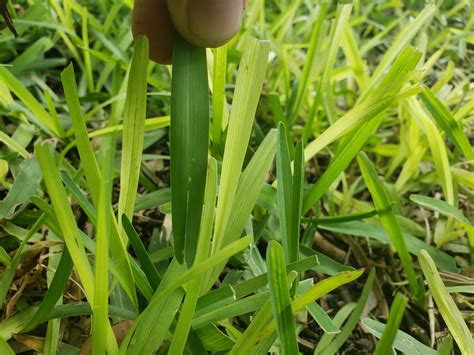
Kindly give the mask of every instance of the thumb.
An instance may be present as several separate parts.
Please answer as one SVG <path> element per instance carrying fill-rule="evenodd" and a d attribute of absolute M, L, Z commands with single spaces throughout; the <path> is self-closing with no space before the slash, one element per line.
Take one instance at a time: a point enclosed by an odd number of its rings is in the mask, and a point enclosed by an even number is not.
<path fill-rule="evenodd" d="M 240 29 L 244 11 L 247 0 L 167 0 L 168 7 L 174 26 L 181 36 L 194 45 L 201 47 L 217 47 L 229 41 Z"/>

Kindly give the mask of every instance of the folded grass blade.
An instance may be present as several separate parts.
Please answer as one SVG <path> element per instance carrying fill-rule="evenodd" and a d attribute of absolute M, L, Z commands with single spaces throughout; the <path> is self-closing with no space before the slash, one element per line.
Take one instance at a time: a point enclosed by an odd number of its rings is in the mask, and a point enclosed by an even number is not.
<path fill-rule="evenodd" d="M 393 345 L 393 347 L 403 353 L 417 355 L 434 355 L 438 354 L 434 349 L 430 348 L 416 339 L 410 335 L 400 330 L 397 330 Z M 371 334 L 378 338 L 380 338 L 384 332 L 386 325 L 377 321 L 368 318 L 362 319 L 362 324 L 366 327 Z"/>
<path fill-rule="evenodd" d="M 392 352 L 392 347 L 402 320 L 408 299 L 398 292 L 394 300 L 390 310 L 389 317 L 385 328 L 379 342 L 376 347 L 374 355 L 383 355 L 388 354 Z"/>
<path fill-rule="evenodd" d="M 367 186 L 373 199 L 375 207 L 378 212 L 379 217 L 382 224 L 387 233 L 391 238 L 404 267 L 411 289 L 420 301 L 423 296 L 423 289 L 421 288 L 414 270 L 412 261 L 406 245 L 406 242 L 397 219 L 393 210 L 389 196 L 383 184 L 380 180 L 374 167 L 365 153 L 361 152 L 358 156 L 358 163 Z"/>
<path fill-rule="evenodd" d="M 235 197 L 240 195 L 236 194 L 243 163 L 259 98 L 263 85 L 268 59 L 268 55 L 270 46 L 268 42 L 260 41 L 254 38 L 247 37 L 245 43 L 245 50 L 240 64 L 229 123 L 219 186 L 217 210 L 213 246 L 213 254 L 226 244 L 224 239 L 227 234 L 228 224 L 232 213 L 236 211 L 234 201 Z"/>
<path fill-rule="evenodd" d="M 462 354 L 474 354 L 474 342 L 470 331 L 464 320 L 462 315 L 451 296 L 446 289 L 444 284 L 440 276 L 432 259 L 426 251 L 422 251 L 419 257 L 420 265 L 429 287 L 431 293 L 435 301 L 439 311 L 458 346 Z"/>
<path fill-rule="evenodd" d="M 277 332 L 279 339 L 282 354 L 294 354 L 298 353 L 298 348 L 295 324 L 291 307 L 291 303 L 290 292 L 287 283 L 287 275 L 284 250 L 279 243 L 275 241 L 271 241 L 268 246 L 267 255 L 268 278 L 273 317 L 276 323 Z M 286 142 L 286 135 L 282 137 Z"/>
<path fill-rule="evenodd" d="M 173 56 L 172 92 L 170 141 L 171 149 L 171 175 L 173 230 L 175 256 L 179 262 L 185 261 L 189 266 L 193 265 L 198 240 L 206 176 L 209 139 L 209 93 L 206 57 L 205 49 L 192 46 L 176 34 Z"/>
<path fill-rule="evenodd" d="M 119 222 L 122 215 L 126 215 L 128 219 L 131 219 L 137 194 L 138 184 L 141 166 L 145 127 L 145 122 L 147 106 L 147 96 L 146 98 L 147 85 L 149 46 L 147 37 L 140 36 L 135 40 L 134 51 L 131 64 L 126 98 L 123 115 L 123 132 L 121 162 L 120 183 L 120 192 L 118 212 Z"/>

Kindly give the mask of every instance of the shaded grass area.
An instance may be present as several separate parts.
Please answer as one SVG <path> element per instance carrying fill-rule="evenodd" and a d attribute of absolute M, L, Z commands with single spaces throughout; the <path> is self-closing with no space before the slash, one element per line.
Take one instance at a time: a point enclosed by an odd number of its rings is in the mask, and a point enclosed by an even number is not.
<path fill-rule="evenodd" d="M 296 0 L 250 1 L 241 33 L 225 46 L 205 53 L 181 42 L 173 68 L 149 63 L 147 38 L 131 39 L 130 24 L 132 1 L 97 1 L 85 6 L 79 2 L 51 0 L 8 4 L 19 38 L 2 28 L 0 35 L 0 298 L 3 315 L 0 325 L 0 353 L 91 353 L 283 353 L 389 353 L 394 349 L 407 353 L 473 354 L 474 232 L 474 124 L 474 10 L 469 1 L 440 1 L 421 6 L 421 2 L 355 1 L 351 4 Z M 199 60 L 199 71 L 186 70 L 189 60 Z M 206 77 L 211 88 L 206 96 Z"/>

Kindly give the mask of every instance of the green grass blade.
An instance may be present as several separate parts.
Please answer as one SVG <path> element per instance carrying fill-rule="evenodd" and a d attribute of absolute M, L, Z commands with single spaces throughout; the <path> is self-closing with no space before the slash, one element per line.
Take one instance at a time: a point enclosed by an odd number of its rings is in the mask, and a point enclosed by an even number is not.
<path fill-rule="evenodd" d="M 327 57 L 318 92 L 318 96 L 320 96 L 321 103 L 325 110 L 328 120 L 331 124 L 337 121 L 335 98 L 334 100 L 332 81 L 330 77 L 334 67 L 344 31 L 347 26 L 352 9 L 353 4 L 338 4 L 335 18 L 332 24 L 331 38 L 329 42 L 329 47 L 327 51 Z"/>
<path fill-rule="evenodd" d="M 390 310 L 388 321 L 380 340 L 377 345 L 375 350 L 374 355 L 383 355 L 388 354 L 392 352 L 392 347 L 402 320 L 408 299 L 398 292 L 394 300 Z"/>
<path fill-rule="evenodd" d="M 208 78 L 205 49 L 196 47 L 189 44 L 176 34 L 173 58 L 172 92 L 170 141 L 171 149 L 171 174 L 173 229 L 175 256 L 181 263 L 185 260 L 188 265 L 193 265 L 198 241 L 200 223 L 205 186 L 209 138 L 209 97 Z"/>
<path fill-rule="evenodd" d="M 106 352 L 113 353 L 118 353 L 118 345 L 114 334 L 110 331 L 109 314 L 108 310 L 109 300 L 109 252 L 110 236 L 113 222 L 109 211 L 112 201 L 113 180 L 115 161 L 115 136 L 105 138 L 102 143 L 100 151 L 101 161 L 101 179 L 98 203 L 96 239 L 96 252 L 94 273 L 95 279 L 95 289 L 92 322 L 93 352 L 98 354 Z"/>
<path fill-rule="evenodd" d="M 42 173 L 38 163 L 37 159 L 35 156 L 23 161 L 20 165 L 12 187 L 5 198 L 0 203 L 0 220 L 11 219 L 15 214 L 18 208 L 28 202 L 28 201 L 36 192 L 42 181 Z"/>
<path fill-rule="evenodd" d="M 12 348 L 8 345 L 7 341 L 0 337 L 0 353 L 7 355 L 15 355 L 15 353 Z"/>
<path fill-rule="evenodd" d="M 124 213 L 122 216 L 122 225 L 127 235 L 131 245 L 133 249 L 150 284 L 155 291 L 160 283 L 160 277 L 148 253 L 139 236 L 127 216 Z"/>
<path fill-rule="evenodd" d="M 135 41 L 134 52 L 130 68 L 127 93 L 124 110 L 123 132 L 120 180 L 120 192 L 118 212 L 119 220 L 124 213 L 130 220 L 133 213 L 137 192 L 141 166 L 144 137 L 146 112 L 147 108 L 147 82 L 149 47 L 147 38 L 143 36 L 139 36 Z"/>
<path fill-rule="evenodd" d="M 223 306 L 215 307 L 215 309 L 208 308 L 203 312 L 199 312 L 192 322 L 193 328 L 201 328 L 212 322 L 218 322 L 223 320 L 258 311 L 269 299 L 269 292 L 262 292 L 251 296 L 235 301 Z"/>
<path fill-rule="evenodd" d="M 67 247 L 77 270 L 89 302 L 93 305 L 94 295 L 94 279 L 91 267 L 84 248 L 74 216 L 69 203 L 68 197 L 60 179 L 59 173 L 54 161 L 53 156 L 49 149 L 49 145 L 45 144 L 38 144 L 35 146 L 38 159 L 52 204 Z"/>
<path fill-rule="evenodd" d="M 204 198 L 204 204 L 197 250 L 196 255 L 195 262 L 199 263 L 207 259 L 210 251 L 210 243 L 213 223 L 214 221 L 216 196 L 217 192 L 217 164 L 216 160 L 211 158 L 209 161 L 207 174 L 206 187 Z M 183 352 L 189 335 L 197 304 L 201 291 L 202 281 L 205 275 L 201 275 L 190 281 L 186 288 L 186 297 L 182 307 L 181 311 L 171 344 L 169 351 L 172 354 L 179 354 Z"/>
<path fill-rule="evenodd" d="M 82 209 L 85 212 L 91 223 L 95 225 L 97 222 L 97 214 L 94 208 L 87 198 L 83 195 L 81 191 L 69 174 L 63 170 L 61 173 L 61 177 L 64 184 L 69 191 Z"/>
<path fill-rule="evenodd" d="M 403 353 L 417 355 L 435 355 L 438 353 L 419 341 L 415 338 L 408 334 L 400 330 L 397 330 L 395 339 L 393 345 L 393 347 Z M 384 332 L 386 325 L 377 321 L 368 318 L 362 319 L 362 324 L 366 327 L 371 334 L 378 338 L 380 338 Z"/>
<path fill-rule="evenodd" d="M 316 11 L 318 11 L 318 15 L 312 27 L 311 37 L 309 43 L 309 47 L 303 70 L 298 87 L 298 89 L 295 101 L 291 108 L 292 108 L 291 120 L 293 121 L 299 112 L 302 105 L 310 83 L 311 73 L 314 67 L 314 64 L 317 59 L 317 53 L 319 52 L 321 44 L 320 37 L 321 29 L 322 29 L 328 6 L 328 2 L 322 2 Z"/>
<path fill-rule="evenodd" d="M 11 284 L 16 274 L 19 265 L 21 260 L 21 256 L 28 242 L 43 224 L 46 218 L 45 214 L 42 214 L 34 224 L 29 231 L 16 251 L 14 256 L 6 267 L 0 279 L 0 308 L 4 308 L 4 301 L 10 289 Z"/>
<path fill-rule="evenodd" d="M 366 237 L 374 239 L 386 244 L 394 245 L 393 240 L 382 226 L 356 221 L 348 222 L 333 224 L 324 224 L 320 225 L 320 229 L 327 230 L 333 232 L 357 236 L 366 238 Z M 409 234 L 403 233 L 406 242 L 408 251 L 412 254 L 416 256 L 420 255 L 421 250 L 426 249 L 430 254 L 440 269 L 456 273 L 459 272 L 456 261 L 453 257 L 441 250 L 431 245 L 426 243 L 422 240 Z"/>
<path fill-rule="evenodd" d="M 412 261 L 406 245 L 406 242 L 397 219 L 393 210 L 389 196 L 383 184 L 380 180 L 374 167 L 365 153 L 361 152 L 358 156 L 358 162 L 364 179 L 373 199 L 374 204 L 379 216 L 381 223 L 391 238 L 404 267 L 410 286 L 410 287 L 418 299 L 421 299 L 423 290 L 421 288 L 414 270 Z"/>
<path fill-rule="evenodd" d="M 263 306 L 253 321 L 231 351 L 231 354 L 252 353 L 255 349 L 259 347 L 259 343 L 265 343 L 275 333 L 276 327 L 275 323 L 271 318 L 271 301 Z M 362 275 L 363 270 L 344 272 L 320 281 L 309 290 L 297 297 L 292 302 L 292 307 L 293 315 L 295 315 L 309 305 L 324 295 L 339 287 L 356 279 Z"/>
<path fill-rule="evenodd" d="M 227 227 L 223 239 L 222 246 L 226 246 L 239 238 L 252 211 L 258 198 L 260 192 L 275 155 L 277 140 L 277 134 L 276 130 L 271 130 L 262 142 L 252 159 L 248 164 L 243 173 L 241 174 L 231 209 L 233 212 L 228 221 Z"/>
<path fill-rule="evenodd" d="M 286 129 L 283 123 L 280 123 L 278 127 L 278 141 L 276 159 L 276 167 L 278 183 L 277 188 L 278 208 L 279 212 L 280 232 L 280 236 L 285 252 L 287 262 L 295 261 L 297 257 L 296 253 L 298 252 L 298 240 L 295 244 L 295 239 L 299 236 L 293 234 L 292 226 L 293 200 L 293 181 L 290 156 L 287 137 Z"/>
<path fill-rule="evenodd" d="M 439 213 L 447 217 L 451 217 L 457 220 L 466 225 L 470 226 L 471 222 L 465 217 L 461 211 L 452 205 L 444 201 L 430 197 L 426 196 L 413 194 L 414 195 L 410 195 L 410 200 L 428 209 Z"/>
<path fill-rule="evenodd" d="M 140 315 L 124 341 L 122 343 L 120 349 L 120 353 L 129 355 L 138 354 L 151 354 L 158 349 L 167 335 L 171 324 L 172 323 L 184 297 L 184 291 L 180 288 L 174 288 L 174 292 L 164 295 L 161 291 L 170 284 L 186 270 L 184 265 L 180 264 L 174 259 L 168 268 L 157 291 L 155 293 L 152 299 L 146 308 Z"/>
<path fill-rule="evenodd" d="M 79 100 L 73 64 L 70 64 L 61 74 L 61 79 L 69 111 L 77 142 L 77 146 L 88 185 L 90 191 L 95 205 L 97 206 L 99 195 L 101 177 L 99 167 L 94 153 L 90 144 L 86 126 Z"/>
<path fill-rule="evenodd" d="M 41 302 L 29 325 L 25 330 L 25 332 L 29 332 L 45 321 L 51 310 L 55 307 L 57 302 L 62 296 L 65 287 L 69 279 L 73 264 L 72 260 L 66 247 L 63 251 L 62 255 L 53 279 L 48 289 L 48 291 Z"/>
<path fill-rule="evenodd" d="M 454 189 L 448 156 L 444 141 L 440 133 L 434 123 L 429 119 L 417 100 L 412 97 L 409 102 L 415 117 L 420 121 L 425 131 L 426 136 L 428 140 L 438 176 L 446 199 L 450 204 L 454 204 L 455 198 Z"/>
<path fill-rule="evenodd" d="M 219 187 L 217 210 L 213 246 L 213 253 L 223 247 L 228 223 L 232 213 L 236 211 L 234 207 L 234 201 L 239 183 L 240 174 L 242 167 L 260 94 L 263 86 L 267 64 L 270 43 L 247 37 L 245 44 L 245 50 L 240 65 L 229 123 Z"/>
<path fill-rule="evenodd" d="M 91 194 L 94 207 L 98 204 L 100 189 L 100 183 L 102 179 L 98 164 L 93 150 L 90 143 L 85 122 L 80 104 L 74 71 L 72 64 L 61 73 L 61 79 L 63 86 L 67 104 L 69 108 L 78 150 L 89 190 Z M 112 221 L 110 237 L 111 238 L 110 249 L 113 259 L 117 261 L 118 271 L 120 274 L 119 281 L 133 304 L 137 306 L 137 301 L 135 287 L 133 280 L 132 270 L 125 245 L 119 233 L 118 227 L 113 213 L 112 206 L 108 206 L 108 212 Z"/>
<path fill-rule="evenodd" d="M 339 310 L 336 314 L 333 319 L 333 323 L 334 323 L 336 327 L 340 328 L 353 311 L 357 305 L 356 303 L 348 303 Z M 320 339 L 315 350 L 322 349 L 329 345 L 336 335 L 340 333 L 340 331 L 336 333 L 325 333 Z"/>
<path fill-rule="evenodd" d="M 420 96 L 430 115 L 437 124 L 446 134 L 454 144 L 459 151 L 469 160 L 474 160 L 474 150 L 468 139 L 464 133 L 463 130 L 452 114 L 442 101 L 437 98 L 432 92 L 431 90 L 427 90 L 420 95 Z"/>
<path fill-rule="evenodd" d="M 199 298 L 198 307 L 198 314 L 217 308 L 221 305 L 225 305 L 231 303 L 236 299 L 240 299 L 257 291 L 267 285 L 268 281 L 268 273 L 262 274 L 237 284 L 227 285 L 211 291 Z M 314 255 L 287 265 L 287 271 L 294 271 L 298 273 L 302 273 L 315 267 L 318 265 L 318 258 Z"/>
<path fill-rule="evenodd" d="M 168 294 L 177 288 L 182 286 L 196 277 L 227 261 L 231 257 L 242 251 L 248 247 L 253 240 L 252 236 L 246 236 L 230 244 L 211 257 L 194 265 L 187 271 L 184 273 L 173 282 L 163 291 L 159 294 Z"/>
<path fill-rule="evenodd" d="M 361 127 L 361 129 L 355 134 L 351 135 L 350 139 L 341 144 L 340 149 L 337 153 L 324 173 L 312 187 L 307 192 L 303 202 L 302 213 L 307 213 L 321 198 L 327 191 L 329 187 L 341 173 L 343 171 L 347 168 L 356 155 L 364 146 L 369 138 L 373 135 L 384 117 L 380 114 Z"/>
<path fill-rule="evenodd" d="M 401 30 L 392 44 L 385 54 L 383 58 L 372 75 L 367 86 L 358 101 L 361 101 L 368 97 L 372 90 L 383 76 L 392 61 L 399 55 L 402 50 L 414 37 L 420 30 L 432 17 L 437 9 L 435 5 L 432 4 L 425 7 L 413 22 L 406 26 Z"/>
<path fill-rule="evenodd" d="M 247 221 L 254 207 L 267 175 L 267 173 L 274 158 L 277 141 L 277 134 L 276 130 L 271 130 L 267 135 L 261 144 L 253 157 L 240 177 L 232 207 L 233 212 L 228 221 L 227 228 L 222 238 L 222 246 L 226 246 L 235 241 L 240 237 Z M 212 271 L 209 275 L 207 285 L 210 288 L 217 278 L 225 265 L 221 264 Z M 217 215 L 220 209 L 217 209 L 216 216 L 216 224 L 217 222 Z M 214 234 L 214 241 L 217 233 L 215 229 Z M 213 254 L 217 251 L 213 249 Z"/>
<path fill-rule="evenodd" d="M 225 93 L 225 88 L 227 68 L 227 52 L 228 46 L 224 45 L 215 50 L 213 70 L 213 84 L 212 97 L 213 117 L 211 131 L 212 140 L 213 146 L 217 148 L 220 153 L 222 146 L 222 134 L 224 118 L 227 113 L 227 103 Z"/>
<path fill-rule="evenodd" d="M 448 328 L 456 342 L 462 354 L 470 354 L 474 353 L 474 343 L 471 333 L 453 299 L 446 289 L 444 284 L 440 276 L 432 259 L 426 251 L 422 251 L 419 257 L 420 265 L 429 287 L 431 293 L 435 301 L 439 311 Z"/>
<path fill-rule="evenodd" d="M 279 243 L 275 241 L 270 241 L 267 252 L 268 279 L 270 291 L 270 297 L 272 304 L 273 319 L 275 320 L 282 354 L 297 354 L 298 352 L 295 323 L 291 307 L 291 301 L 290 294 L 287 283 L 287 275 L 284 250 Z M 286 143 L 286 133 L 283 138 Z"/>
<path fill-rule="evenodd" d="M 363 311 L 368 298 L 369 294 L 372 289 L 373 284 L 375 277 L 375 269 L 372 269 L 362 291 L 361 295 L 354 310 L 345 324 L 340 333 L 336 335 L 334 339 L 328 346 L 323 349 L 319 345 L 315 350 L 315 354 L 335 354 L 347 339 L 359 321 L 361 315 Z"/>
<path fill-rule="evenodd" d="M 340 332 L 340 329 L 327 314 L 324 310 L 319 304 L 315 302 L 307 306 L 306 308 L 311 316 L 317 323 L 326 334 L 336 334 Z"/>
<path fill-rule="evenodd" d="M 275 332 L 275 325 L 272 319 L 272 304 L 270 299 L 268 299 L 253 318 L 252 321 L 245 331 L 238 339 L 229 354 L 232 355 L 236 355 L 246 353 L 256 353 L 256 350 L 260 343 L 265 343 L 265 338 L 267 339 Z M 288 287 L 290 287 L 297 274 L 289 272 L 286 282 Z M 269 323 L 272 323 L 273 327 L 268 334 L 262 334 L 263 331 Z M 273 337 L 272 342 L 277 338 Z"/>
<path fill-rule="evenodd" d="M 362 275 L 364 270 L 359 270 L 342 272 L 321 281 L 316 284 L 309 290 L 303 294 L 299 296 L 293 300 L 292 305 L 293 313 L 295 314 L 303 309 L 310 304 L 324 295 L 341 286 L 345 284 L 353 281 L 358 278 Z"/>
<path fill-rule="evenodd" d="M 43 351 L 46 354 L 54 354 L 58 351 L 58 347 L 60 342 L 60 330 L 61 320 L 55 319 L 48 321 L 44 344 Z M 49 252 L 54 255 L 49 256 L 48 264 L 48 268 L 53 269 L 47 271 L 48 293 L 51 288 L 56 273 L 64 273 L 59 267 L 65 248 L 63 243 L 58 245 L 54 245 L 49 248 Z M 60 239 L 51 232 L 48 234 L 47 239 L 51 241 L 57 241 Z M 63 296 L 61 293 L 55 305 L 61 305 L 63 302 Z M 69 276 L 72 268 L 72 262 L 69 255 L 70 268 L 64 272 Z"/>
<path fill-rule="evenodd" d="M 295 152 L 294 169 L 292 185 L 293 189 L 292 193 L 291 210 L 291 226 L 290 224 L 291 239 L 289 251 L 290 262 L 298 261 L 299 257 L 300 235 L 300 226 L 302 211 L 304 192 L 305 173 L 304 160 L 304 153 L 303 144 L 300 140 L 296 146 Z"/>
<path fill-rule="evenodd" d="M 40 124 L 48 133 L 50 132 L 57 137 L 61 137 L 65 135 L 65 133 L 61 125 L 50 116 L 43 107 L 15 76 L 5 67 L 0 65 L 0 78 L 7 86 L 33 114 L 38 119 Z"/>

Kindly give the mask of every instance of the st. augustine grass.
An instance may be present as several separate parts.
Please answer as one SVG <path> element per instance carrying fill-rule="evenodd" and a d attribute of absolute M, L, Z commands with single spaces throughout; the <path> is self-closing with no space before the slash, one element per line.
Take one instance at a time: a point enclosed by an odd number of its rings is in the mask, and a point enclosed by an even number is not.
<path fill-rule="evenodd" d="M 465 354 L 474 354 L 473 330 L 474 256 L 474 67 L 474 9 L 470 1 L 386 1 L 250 0 L 241 32 L 227 45 L 214 50 L 197 49 L 178 38 L 173 68 L 148 62 L 148 41 L 143 36 L 133 41 L 130 30 L 132 0 L 100 0 L 86 4 L 73 0 L 32 1 L 8 3 L 18 38 L 0 23 L 0 298 L 3 315 L 0 325 L 0 353 L 180 354 L 353 353 Z"/>

